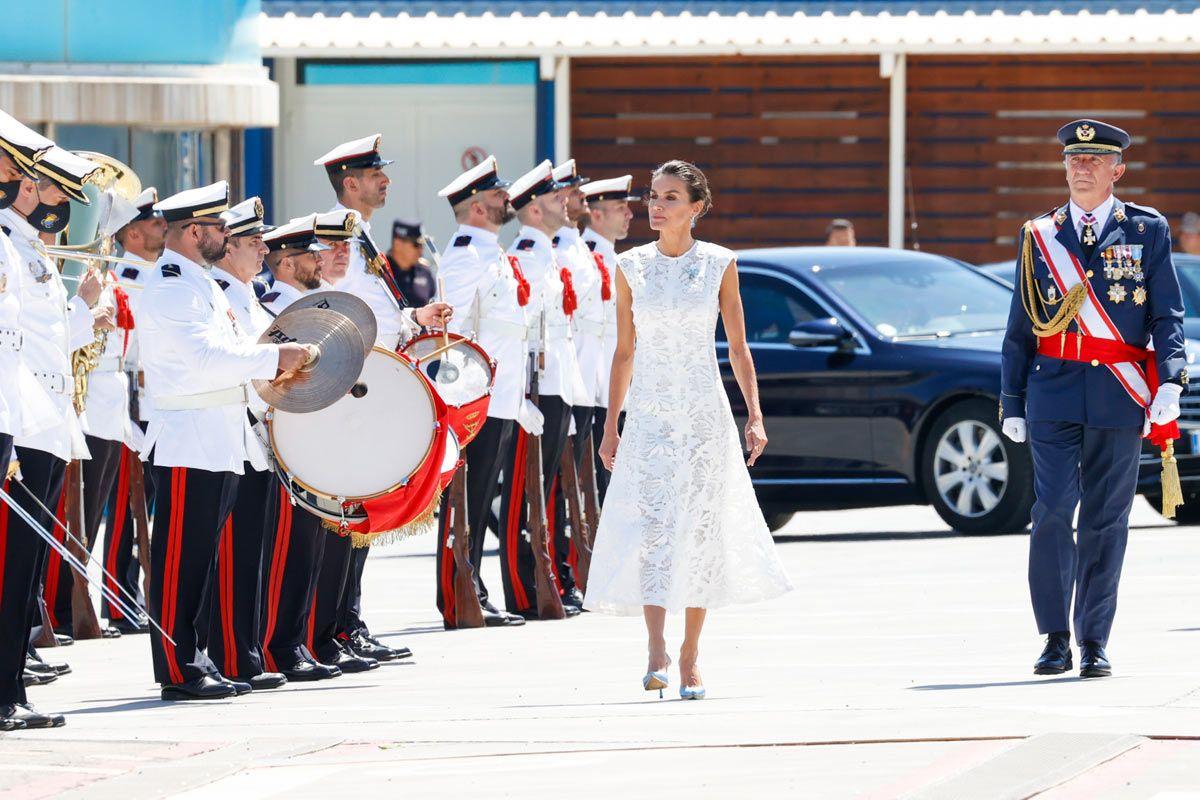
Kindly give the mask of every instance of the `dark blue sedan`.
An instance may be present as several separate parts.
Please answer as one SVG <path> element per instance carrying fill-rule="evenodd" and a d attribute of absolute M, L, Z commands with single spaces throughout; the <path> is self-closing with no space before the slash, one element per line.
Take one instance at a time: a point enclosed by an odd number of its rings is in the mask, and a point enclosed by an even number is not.
<path fill-rule="evenodd" d="M 917 252 L 876 248 L 784 248 L 741 251 L 738 255 L 742 297 L 770 444 L 751 474 L 770 525 L 780 527 L 794 511 L 930 503 L 952 528 L 969 534 L 1018 531 L 1028 523 L 1032 496 L 1032 472 L 1028 448 L 1002 438 L 998 421 L 1000 347 L 1012 291 L 1003 283 L 951 258 Z M 718 350 L 735 413 L 744 417 L 745 407 L 728 363 L 723 330 L 718 329 Z"/>

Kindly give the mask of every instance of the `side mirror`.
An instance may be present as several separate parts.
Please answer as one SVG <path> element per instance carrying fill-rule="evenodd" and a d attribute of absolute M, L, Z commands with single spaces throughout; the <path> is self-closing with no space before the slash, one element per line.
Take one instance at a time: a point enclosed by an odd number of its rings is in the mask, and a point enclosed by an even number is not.
<path fill-rule="evenodd" d="M 821 347 L 831 346 L 844 349 L 851 345 L 853 340 L 849 332 L 834 318 L 811 320 L 800 324 L 791 331 L 788 338 L 789 344 L 798 348 Z"/>

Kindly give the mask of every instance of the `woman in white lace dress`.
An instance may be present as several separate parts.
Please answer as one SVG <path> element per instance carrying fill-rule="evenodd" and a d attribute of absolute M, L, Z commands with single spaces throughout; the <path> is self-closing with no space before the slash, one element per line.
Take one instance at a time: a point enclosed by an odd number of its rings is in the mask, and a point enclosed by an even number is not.
<path fill-rule="evenodd" d="M 644 615 L 649 637 L 649 667 L 642 686 L 660 692 L 669 684 L 665 623 L 667 611 L 685 610 L 684 640 L 679 653 L 681 697 L 691 699 L 705 696 L 698 666 L 699 640 L 707 609 L 774 598 L 791 588 L 758 505 L 748 473 L 767 443 L 752 360 L 746 339 L 735 260 L 731 250 L 692 238 L 692 226 L 711 207 L 711 194 L 702 171 L 687 162 L 671 160 L 654 171 L 648 201 L 649 221 L 659 240 L 621 254 L 617 267 L 618 343 L 612 366 L 609 413 L 599 456 L 613 473 L 598 528 L 584 606 L 593 611 Z M 716 360 L 714 340 L 718 312 L 726 329 L 731 364 L 749 412 L 744 436 L 750 459 L 744 456 Z M 627 417 L 620 435 L 616 423 L 622 408 Z"/>

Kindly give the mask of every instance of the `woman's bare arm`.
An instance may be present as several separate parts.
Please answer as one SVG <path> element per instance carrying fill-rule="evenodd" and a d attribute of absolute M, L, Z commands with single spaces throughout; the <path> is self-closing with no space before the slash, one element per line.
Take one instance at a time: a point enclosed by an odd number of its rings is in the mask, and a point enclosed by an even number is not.
<path fill-rule="evenodd" d="M 750 349 L 746 339 L 744 313 L 741 301 L 736 260 L 726 267 L 719 292 L 720 311 L 726 334 L 730 361 L 736 380 L 743 395 L 748 412 L 748 419 L 745 430 L 746 448 L 750 454 L 746 465 L 753 466 L 767 444 L 767 439 L 759 399 L 756 374 Z"/>
<path fill-rule="evenodd" d="M 632 310 L 632 293 L 623 273 L 618 269 L 616 273 L 616 290 L 618 339 L 610 374 L 609 403 L 603 438 L 599 451 L 600 458 L 605 467 L 611 471 L 619 442 L 618 421 L 631 380 L 636 336 Z"/>

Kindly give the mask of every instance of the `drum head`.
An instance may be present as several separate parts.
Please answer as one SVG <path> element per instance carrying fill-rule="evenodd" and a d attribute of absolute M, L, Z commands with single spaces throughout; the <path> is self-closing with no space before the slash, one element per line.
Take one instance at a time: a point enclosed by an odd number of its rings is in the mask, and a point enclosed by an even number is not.
<path fill-rule="evenodd" d="M 485 396 L 489 392 L 494 379 L 493 368 L 487 355 L 470 341 L 461 337 L 451 336 L 450 348 L 432 357 L 426 356 L 446 346 L 443 335 L 425 335 L 409 343 L 404 352 L 419 363 L 419 367 L 434 386 L 439 395 L 447 405 L 459 407 Z"/>
<path fill-rule="evenodd" d="M 303 415 L 276 411 L 270 427 L 272 446 L 281 467 L 302 487 L 331 498 L 363 499 L 383 495 L 405 482 L 428 458 L 435 437 L 435 403 L 427 382 L 413 370 L 410 362 L 382 348 L 376 348 L 367 356 L 356 389 L 325 409 Z"/>
<path fill-rule="evenodd" d="M 457 437 L 452 428 L 447 433 L 445 448 L 445 452 L 442 463 L 441 470 L 442 475 L 453 470 L 456 466 L 461 456 L 461 449 Z"/>

